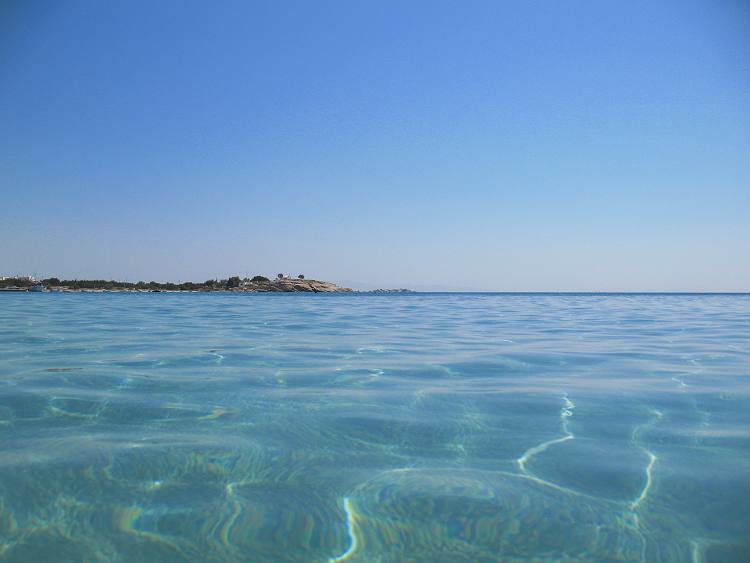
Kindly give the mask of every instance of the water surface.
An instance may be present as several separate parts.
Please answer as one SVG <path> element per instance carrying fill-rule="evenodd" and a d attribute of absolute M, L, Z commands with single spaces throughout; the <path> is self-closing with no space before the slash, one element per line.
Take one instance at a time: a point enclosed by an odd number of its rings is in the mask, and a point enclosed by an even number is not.
<path fill-rule="evenodd" d="M 9 561 L 447 561 L 750 561 L 750 295 L 539 295 L 475 294 L 355 295 L 115 294 L 2 294 L 0 308 L 0 558 Z"/>

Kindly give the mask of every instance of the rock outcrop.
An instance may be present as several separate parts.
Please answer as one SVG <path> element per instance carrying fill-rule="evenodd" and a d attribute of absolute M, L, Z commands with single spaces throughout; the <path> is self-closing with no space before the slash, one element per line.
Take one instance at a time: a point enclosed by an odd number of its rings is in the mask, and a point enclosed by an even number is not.
<path fill-rule="evenodd" d="M 324 281 L 305 279 L 282 278 L 269 281 L 249 282 L 239 289 L 243 291 L 260 292 L 324 292 L 328 293 L 333 292 L 352 292 L 352 289 L 341 287 L 333 283 Z"/>

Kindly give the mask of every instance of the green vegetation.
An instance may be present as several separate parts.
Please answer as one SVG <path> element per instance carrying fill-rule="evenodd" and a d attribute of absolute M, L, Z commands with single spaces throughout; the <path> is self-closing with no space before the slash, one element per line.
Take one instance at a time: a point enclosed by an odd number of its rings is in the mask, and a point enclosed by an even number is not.
<path fill-rule="evenodd" d="M 0 288 L 13 287 L 29 287 L 35 283 L 26 278 L 7 278 L 0 281 Z"/>
<path fill-rule="evenodd" d="M 98 279 L 90 280 L 62 280 L 56 277 L 51 277 L 40 281 L 48 288 L 65 288 L 75 290 L 87 289 L 92 290 L 109 290 L 174 291 L 208 291 L 240 288 L 244 284 L 256 285 L 271 283 L 268 277 L 257 275 L 250 279 L 242 279 L 238 276 L 233 276 L 226 279 L 216 280 L 207 280 L 203 283 L 197 282 L 183 282 L 179 283 L 148 281 L 128 282 Z M 11 277 L 0 280 L 0 288 L 13 287 L 29 288 L 35 282 L 25 277 Z"/>

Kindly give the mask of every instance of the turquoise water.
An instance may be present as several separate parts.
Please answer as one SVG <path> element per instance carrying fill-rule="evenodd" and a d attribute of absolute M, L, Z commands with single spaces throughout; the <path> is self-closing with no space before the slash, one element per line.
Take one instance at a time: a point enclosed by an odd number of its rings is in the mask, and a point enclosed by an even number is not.
<path fill-rule="evenodd" d="M 11 561 L 544 561 L 750 561 L 750 296 L 421 294 L 405 295 L 66 294 L 2 294 L 0 306 L 0 559 Z"/>

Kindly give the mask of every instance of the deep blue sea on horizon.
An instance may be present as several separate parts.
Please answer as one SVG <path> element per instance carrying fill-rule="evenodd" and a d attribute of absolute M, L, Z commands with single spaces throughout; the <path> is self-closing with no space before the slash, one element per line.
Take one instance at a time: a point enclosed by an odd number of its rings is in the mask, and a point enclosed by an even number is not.
<path fill-rule="evenodd" d="M 472 562 L 477 561 L 750 561 L 750 295 L 490 294 L 327 295 L 321 294 L 11 294 L 0 294 L 0 561 L 384 561 Z"/>

